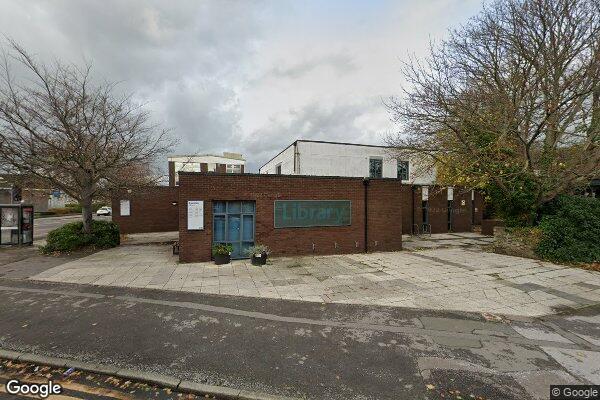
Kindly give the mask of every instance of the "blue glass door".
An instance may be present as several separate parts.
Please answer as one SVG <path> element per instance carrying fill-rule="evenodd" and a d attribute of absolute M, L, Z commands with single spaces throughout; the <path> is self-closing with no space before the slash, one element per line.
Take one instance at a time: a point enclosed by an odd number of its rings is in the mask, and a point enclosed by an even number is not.
<path fill-rule="evenodd" d="M 227 214 L 227 240 L 232 244 L 233 248 L 232 254 L 232 258 L 241 258 L 242 256 L 241 251 L 240 236 L 240 228 L 241 230 L 240 221 L 240 214 Z"/>
<path fill-rule="evenodd" d="M 235 259 L 243 258 L 247 258 L 246 249 L 254 245 L 255 221 L 255 203 L 251 201 L 215 201 L 213 204 L 213 243 L 227 243 L 232 245 L 233 249 L 231 257 Z"/>

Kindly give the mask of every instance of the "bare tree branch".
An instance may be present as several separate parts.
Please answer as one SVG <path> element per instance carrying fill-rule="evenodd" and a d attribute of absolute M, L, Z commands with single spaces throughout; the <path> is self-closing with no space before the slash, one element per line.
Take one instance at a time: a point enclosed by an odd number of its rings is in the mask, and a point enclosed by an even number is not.
<path fill-rule="evenodd" d="M 600 5 L 594 0 L 497 0 L 462 27 L 452 31 L 446 41 L 431 45 L 429 56 L 422 60 L 411 60 L 402 66 L 407 83 L 403 97 L 390 99 L 387 105 L 402 131 L 386 140 L 400 154 L 418 155 L 430 169 L 443 169 L 454 172 L 445 178 L 455 181 L 461 179 L 479 187 L 495 185 L 506 195 L 515 194 L 523 180 L 534 183 L 536 207 L 560 194 L 577 189 L 599 175 L 600 162 Z"/>
<path fill-rule="evenodd" d="M 105 196 L 111 188 L 146 184 L 155 180 L 152 168 L 154 160 L 168 151 L 174 143 L 167 131 L 150 122 L 150 116 L 140 105 L 133 103 L 131 95 L 120 97 L 114 94 L 116 83 L 91 84 L 91 64 L 80 67 L 56 62 L 50 65 L 40 63 L 16 42 L 9 40 L 9 51 L 3 53 L 0 87 L 0 167 L 15 172 L 38 178 L 62 190 L 81 203 L 83 209 L 85 231 L 90 232 L 92 200 L 100 196 Z M 30 76 L 17 80 L 11 70 L 11 61 L 20 64 Z"/>

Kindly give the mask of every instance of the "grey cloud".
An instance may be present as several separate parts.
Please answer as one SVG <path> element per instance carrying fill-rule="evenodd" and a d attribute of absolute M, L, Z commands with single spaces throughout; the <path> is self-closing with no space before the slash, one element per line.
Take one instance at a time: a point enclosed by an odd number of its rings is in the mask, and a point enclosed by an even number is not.
<path fill-rule="evenodd" d="M 147 105 L 156 121 L 172 131 L 182 144 L 174 152 L 219 151 L 228 139 L 239 132 L 238 122 L 240 117 L 234 85 L 244 80 L 245 70 L 255 51 L 256 43 L 261 40 L 261 24 L 260 15 L 263 5 L 253 1 L 236 2 L 181 0 L 176 2 L 139 0 L 28 2 L 0 1 L 0 32 L 16 40 L 46 63 L 56 58 L 77 64 L 87 61 L 92 62 L 94 77 L 100 80 L 120 81 L 119 90 L 134 93 L 137 100 Z"/>
<path fill-rule="evenodd" d="M 289 111 L 293 118 L 290 123 L 284 123 L 273 118 L 265 128 L 256 131 L 241 143 L 246 152 L 252 156 L 248 163 L 248 170 L 256 172 L 258 168 L 283 149 L 297 139 L 303 139 L 381 144 L 381 133 L 373 130 L 361 130 L 357 125 L 357 120 L 364 115 L 373 112 L 378 112 L 382 109 L 380 100 L 374 98 L 352 103 L 338 104 L 332 107 L 323 107 L 316 103 L 312 103 L 300 109 Z"/>
<path fill-rule="evenodd" d="M 357 69 L 353 59 L 350 55 L 341 53 L 339 54 L 333 54 L 308 60 L 288 66 L 278 66 L 269 71 L 270 72 L 265 76 L 270 77 L 296 79 L 302 77 L 319 67 L 324 66 L 331 67 L 337 74 L 346 74 Z"/>
<path fill-rule="evenodd" d="M 235 94 L 233 90 L 215 80 L 208 79 L 197 82 L 176 81 L 167 83 L 164 89 L 150 106 L 159 106 L 157 112 L 168 126 L 172 128 L 183 141 L 179 147 L 178 152 L 189 153 L 216 151 L 222 151 L 221 147 L 230 136 L 238 134 L 239 130 L 238 122 L 240 117 Z"/>
<path fill-rule="evenodd" d="M 97 68 L 111 78 L 115 76 L 131 84 L 159 84 L 163 81 L 187 75 L 224 76 L 238 69 L 241 62 L 252 53 L 253 43 L 260 31 L 254 2 L 209 2 L 187 1 L 168 2 L 160 1 L 113 1 L 100 2 L 68 1 L 61 2 L 59 7 L 47 5 L 50 22 L 61 32 L 66 42 L 60 44 L 74 51 L 81 51 L 83 55 L 92 59 Z"/>
<path fill-rule="evenodd" d="M 136 98 L 151 111 L 154 119 L 165 127 L 170 128 L 181 143 L 174 153 L 236 151 L 244 153 L 249 162 L 249 170 L 256 170 L 260 164 L 297 138 L 373 142 L 375 132 L 361 132 L 356 125 L 357 118 L 382 106 L 379 101 L 349 101 L 329 108 L 319 105 L 317 100 L 302 108 L 293 110 L 283 119 L 273 115 L 263 128 L 251 133 L 241 131 L 240 122 L 242 113 L 238 104 L 239 92 L 251 85 L 250 78 L 258 76 L 293 80 L 301 78 L 321 67 L 331 68 L 336 74 L 346 74 L 358 69 L 350 53 L 343 52 L 307 58 L 303 61 L 283 60 L 265 74 L 255 70 L 259 46 L 269 41 L 264 25 L 266 3 L 251 1 L 209 1 L 181 0 L 170 2 L 159 0 L 57 1 L 45 2 L 0 0 L 0 33 L 13 38 L 44 61 L 51 61 L 54 57 L 80 65 L 85 60 L 93 62 L 93 72 L 98 79 L 122 82 L 119 90 L 135 93 Z M 267 115 L 273 114 L 271 110 L 260 111 Z"/>

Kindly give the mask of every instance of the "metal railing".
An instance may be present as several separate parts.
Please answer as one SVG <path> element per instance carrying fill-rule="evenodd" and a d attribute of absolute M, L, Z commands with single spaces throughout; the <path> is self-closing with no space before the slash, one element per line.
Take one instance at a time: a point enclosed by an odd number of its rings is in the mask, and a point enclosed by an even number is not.
<path fill-rule="evenodd" d="M 412 235 L 418 236 L 427 235 L 431 236 L 431 225 L 427 223 L 422 223 L 424 224 L 413 224 L 412 233 Z"/>

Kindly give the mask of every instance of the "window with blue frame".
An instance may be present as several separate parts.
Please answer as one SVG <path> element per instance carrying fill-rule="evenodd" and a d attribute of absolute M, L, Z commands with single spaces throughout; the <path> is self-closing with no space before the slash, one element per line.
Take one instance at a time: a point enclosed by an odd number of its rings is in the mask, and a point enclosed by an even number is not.
<path fill-rule="evenodd" d="M 397 178 L 403 180 L 409 180 L 409 163 L 408 161 L 404 161 L 398 160 L 397 163 Z"/>

